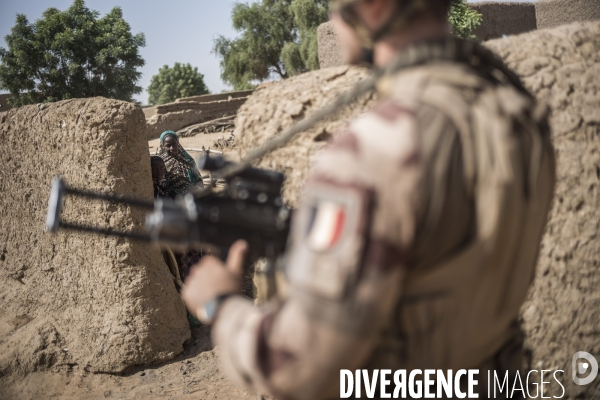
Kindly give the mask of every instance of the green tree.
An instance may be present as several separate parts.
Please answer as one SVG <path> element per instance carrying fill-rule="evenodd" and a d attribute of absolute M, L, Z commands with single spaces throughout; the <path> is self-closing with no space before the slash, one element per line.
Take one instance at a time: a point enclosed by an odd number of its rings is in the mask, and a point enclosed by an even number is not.
<path fill-rule="evenodd" d="M 219 35 L 215 40 L 213 52 L 221 58 L 221 77 L 223 81 L 233 86 L 236 91 L 254 87 L 253 82 L 260 82 L 275 76 L 282 78 L 319 68 L 316 30 L 318 26 L 329 18 L 328 0 L 262 0 L 254 3 L 235 3 L 232 12 L 233 28 L 241 34 L 237 39 L 229 39 Z M 481 15 L 467 6 L 466 0 L 454 0 L 449 13 L 449 19 L 454 35 L 465 38 L 475 38 L 470 32 L 481 23 Z"/>
<path fill-rule="evenodd" d="M 319 68 L 317 37 L 317 29 L 319 25 L 328 20 L 329 13 L 328 8 L 328 0 L 293 0 L 290 8 L 297 34 L 297 41 L 289 42 L 285 44 L 281 52 L 281 58 L 286 70 L 290 75 L 294 75 Z"/>
<path fill-rule="evenodd" d="M 204 75 L 199 73 L 197 67 L 193 67 L 189 64 L 181 64 L 176 62 L 172 69 L 167 65 L 159 69 L 158 74 L 154 75 L 148 88 L 149 99 L 149 103 L 153 105 L 172 102 L 179 98 L 206 94 L 210 93 L 204 82 Z"/>
<path fill-rule="evenodd" d="M 145 46 L 145 36 L 141 33 L 133 36 L 129 24 L 123 19 L 121 8 L 115 7 L 101 19 L 98 12 L 87 8 L 83 0 L 76 0 L 67 10 L 61 11 L 55 8 L 49 8 L 43 14 L 42 18 L 30 24 L 24 15 L 19 14 L 10 34 L 5 37 L 9 49 L 0 48 L 0 88 L 10 91 L 12 95 L 11 104 L 14 106 L 67 99 L 100 96 L 128 101 L 132 101 L 132 96 L 143 90 L 137 84 L 141 76 L 137 68 L 143 66 L 144 62 L 139 53 L 139 48 Z"/>
<path fill-rule="evenodd" d="M 236 91 L 254 87 L 253 82 L 265 80 L 274 75 L 284 79 L 294 74 L 318 68 L 318 61 L 316 49 L 316 29 L 320 23 L 325 22 L 328 16 L 328 0 L 263 0 L 251 4 L 235 3 L 232 13 L 233 28 L 240 33 L 240 38 L 230 39 L 220 36 L 215 39 L 213 52 L 221 58 L 221 76 L 224 82 L 232 85 Z"/>
<path fill-rule="evenodd" d="M 477 38 L 471 33 L 474 29 L 481 25 L 482 21 L 482 15 L 468 6 L 466 0 L 454 0 L 451 5 L 448 15 L 448 18 L 453 34 L 464 39 L 471 39 L 475 40 Z"/>

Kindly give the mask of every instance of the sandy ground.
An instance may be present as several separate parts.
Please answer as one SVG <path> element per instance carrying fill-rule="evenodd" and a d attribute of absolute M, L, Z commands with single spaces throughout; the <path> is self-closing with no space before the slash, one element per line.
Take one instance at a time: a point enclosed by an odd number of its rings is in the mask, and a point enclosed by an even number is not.
<path fill-rule="evenodd" d="M 210 327 L 200 327 L 192 330 L 192 339 L 185 349 L 184 353 L 174 360 L 160 365 L 135 368 L 120 376 L 89 373 L 77 367 L 62 366 L 48 372 L 33 373 L 24 378 L 15 379 L 10 377 L 0 378 L 0 399 L 4 400 L 25 399 L 23 400 L 53 399 L 76 400 L 83 399 L 117 399 L 121 400 L 164 399 L 257 399 L 256 395 L 238 388 L 221 373 L 218 357 L 218 349 L 214 349 L 210 339 Z"/>
<path fill-rule="evenodd" d="M 117 399 L 121 400 L 164 399 L 257 399 L 256 395 L 242 390 L 229 381 L 221 372 L 218 357 L 218 351 L 211 342 L 209 326 L 192 329 L 192 340 L 187 344 L 183 353 L 172 361 L 154 366 L 136 367 L 121 375 L 92 374 L 77 366 L 58 366 L 50 371 L 33 373 L 25 377 L 0 377 L 0 400 L 61 399 L 67 400 L 92 399 Z M 186 150 L 193 148 L 199 149 L 203 147 L 215 149 L 214 141 L 222 137 L 227 138 L 228 134 L 212 133 L 181 139 L 181 143 Z M 234 162 L 239 159 L 234 149 L 225 149 L 224 156 Z M 156 139 L 148 142 L 150 154 L 155 154 L 160 142 Z M 200 155 L 200 151 L 188 150 L 195 159 Z"/>

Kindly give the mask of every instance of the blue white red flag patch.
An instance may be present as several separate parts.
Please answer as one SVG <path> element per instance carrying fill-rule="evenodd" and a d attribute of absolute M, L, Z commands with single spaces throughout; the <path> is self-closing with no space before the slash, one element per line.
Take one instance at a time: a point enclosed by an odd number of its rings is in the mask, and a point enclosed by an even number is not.
<path fill-rule="evenodd" d="M 367 189 L 323 181 L 314 180 L 308 183 L 303 203 L 295 213 L 291 229 L 291 247 L 286 272 L 292 286 L 328 299 L 338 299 L 343 296 L 350 281 L 357 276 L 370 224 L 371 194 Z"/>
<path fill-rule="evenodd" d="M 309 245 L 312 250 L 319 252 L 327 251 L 336 245 L 339 241 L 345 226 L 346 218 L 346 207 L 341 203 L 334 201 L 321 201 L 311 207 L 307 235 L 307 240 Z"/>

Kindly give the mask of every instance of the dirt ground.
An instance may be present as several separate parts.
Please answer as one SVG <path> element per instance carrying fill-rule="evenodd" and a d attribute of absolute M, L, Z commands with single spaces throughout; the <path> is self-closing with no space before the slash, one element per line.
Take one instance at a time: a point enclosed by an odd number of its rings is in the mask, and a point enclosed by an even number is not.
<path fill-rule="evenodd" d="M 0 400 L 61 399 L 61 400 L 100 399 L 136 400 L 141 399 L 256 399 L 256 395 L 239 389 L 221 373 L 218 358 L 218 351 L 211 342 L 209 327 L 192 328 L 192 339 L 186 345 L 183 354 L 171 361 L 159 365 L 134 368 L 121 375 L 93 374 L 77 366 L 67 365 L 56 366 L 50 371 L 32 373 L 24 377 L 0 376 Z M 227 138 L 228 134 L 213 133 L 211 134 L 199 134 L 195 136 L 181 139 L 181 144 L 196 159 L 199 152 L 188 149 L 205 147 L 217 150 L 212 144 L 221 137 Z M 224 153 L 225 157 L 234 161 L 240 159 L 234 149 L 225 149 Z M 155 155 L 160 139 L 149 141 L 149 153 Z"/>
<path fill-rule="evenodd" d="M 192 329 L 192 339 L 185 349 L 184 353 L 172 361 L 160 365 L 135 368 L 120 376 L 112 375 L 93 374 L 72 366 L 61 366 L 49 372 L 40 372 L 31 374 L 24 378 L 15 379 L 10 377 L 0 379 L 0 399 L 7 400 L 60 399 L 64 400 L 95 399 L 143 400 L 163 399 L 257 399 L 256 395 L 239 389 L 221 373 L 218 358 L 218 349 L 214 349 L 210 337 L 210 327 L 201 327 Z"/>

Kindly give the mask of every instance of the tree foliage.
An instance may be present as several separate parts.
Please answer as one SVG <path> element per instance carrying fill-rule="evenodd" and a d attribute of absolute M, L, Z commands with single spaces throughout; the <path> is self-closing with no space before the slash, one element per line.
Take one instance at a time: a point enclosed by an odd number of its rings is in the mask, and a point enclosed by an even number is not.
<path fill-rule="evenodd" d="M 328 0 L 262 0 L 252 3 L 235 3 L 232 12 L 233 28 L 241 34 L 237 39 L 229 39 L 219 35 L 215 40 L 213 52 L 221 58 L 221 76 L 224 82 L 232 85 L 236 91 L 254 87 L 253 82 L 263 81 L 277 75 L 281 78 L 319 68 L 316 30 L 320 24 L 327 21 L 329 12 Z M 474 38 L 470 32 L 481 24 L 481 15 L 467 6 L 466 0 L 454 0 L 449 13 L 449 21 L 454 35 L 465 38 Z"/>
<path fill-rule="evenodd" d="M 132 101 L 132 96 L 142 91 L 137 84 L 142 74 L 136 68 L 143 66 L 144 62 L 139 53 L 139 48 L 145 46 L 145 36 L 141 33 L 133 35 L 127 22 L 123 19 L 122 10 L 117 6 L 100 19 L 98 12 L 87 8 L 83 0 L 76 0 L 67 10 L 61 11 L 55 8 L 48 8 L 40 19 L 31 24 L 24 15 L 19 14 L 10 34 L 5 37 L 9 49 L 0 48 L 0 88 L 10 91 L 12 95 L 11 104 L 15 106 L 74 98 L 101 96 L 128 101 Z"/>
<path fill-rule="evenodd" d="M 198 72 L 198 67 L 193 67 L 189 64 L 183 64 L 176 62 L 172 69 L 167 65 L 159 69 L 158 74 L 154 75 L 148 88 L 149 99 L 149 103 L 153 105 L 172 102 L 179 98 L 206 94 L 210 93 L 204 81 L 204 75 Z"/>
<path fill-rule="evenodd" d="M 319 68 L 317 37 L 317 29 L 319 25 L 328 20 L 328 0 L 294 0 L 291 5 L 290 10 L 297 33 L 297 40 L 285 44 L 281 53 L 281 58 L 288 73 L 293 75 Z"/>
<path fill-rule="evenodd" d="M 448 15 L 448 20 L 454 35 L 462 38 L 475 40 L 477 38 L 471 33 L 474 29 L 481 25 L 482 21 L 482 15 L 468 6 L 466 0 L 454 0 L 451 5 Z"/>
<path fill-rule="evenodd" d="M 326 21 L 328 16 L 328 0 L 262 0 L 251 4 L 235 3 L 232 12 L 233 28 L 240 33 L 240 38 L 230 39 L 220 36 L 215 39 L 213 52 L 221 58 L 221 76 L 224 82 L 232 85 L 236 91 L 254 87 L 253 82 L 266 80 L 274 75 L 284 79 L 293 74 L 319 68 L 316 47 L 316 30 L 319 24 Z"/>

